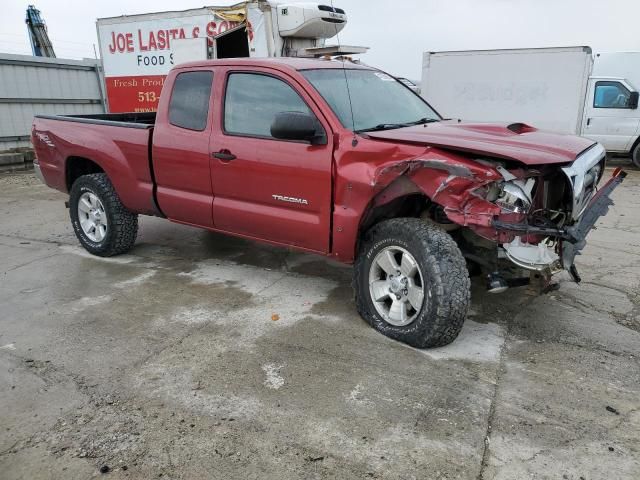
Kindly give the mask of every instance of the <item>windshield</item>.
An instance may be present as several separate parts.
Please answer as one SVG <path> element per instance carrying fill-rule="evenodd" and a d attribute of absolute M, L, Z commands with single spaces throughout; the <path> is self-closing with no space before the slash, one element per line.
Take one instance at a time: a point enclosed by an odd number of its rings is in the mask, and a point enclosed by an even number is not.
<path fill-rule="evenodd" d="M 360 132 L 395 128 L 440 120 L 438 114 L 422 99 L 392 77 L 382 72 L 372 70 L 338 69 L 316 69 L 301 72 L 312 84 L 336 114 L 344 127 Z M 351 95 L 353 113 L 352 117 L 348 91 Z"/>

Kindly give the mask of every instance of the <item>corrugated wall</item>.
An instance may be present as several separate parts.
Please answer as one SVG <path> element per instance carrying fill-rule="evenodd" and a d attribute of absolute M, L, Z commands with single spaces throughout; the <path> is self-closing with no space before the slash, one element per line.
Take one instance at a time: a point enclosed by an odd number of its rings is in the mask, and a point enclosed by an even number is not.
<path fill-rule="evenodd" d="M 100 113 L 105 112 L 102 82 L 99 76 L 100 65 L 98 60 L 86 60 L 80 61 L 5 54 L 0 54 L 0 151 L 21 147 L 30 147 L 29 137 L 33 118 L 35 114 L 77 114 Z"/>

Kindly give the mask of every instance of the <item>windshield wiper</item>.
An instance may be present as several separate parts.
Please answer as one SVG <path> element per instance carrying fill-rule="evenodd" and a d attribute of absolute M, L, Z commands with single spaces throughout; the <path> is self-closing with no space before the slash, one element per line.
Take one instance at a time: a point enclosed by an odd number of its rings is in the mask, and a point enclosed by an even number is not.
<path fill-rule="evenodd" d="M 369 132 L 379 131 L 386 130 L 401 128 L 408 126 L 407 124 L 393 123 L 382 123 L 384 124 L 379 124 L 373 127 L 357 130 L 356 133 Z"/>
<path fill-rule="evenodd" d="M 425 117 L 416 121 L 408 123 L 407 125 L 418 125 L 430 123 L 438 122 L 441 120 L 434 118 Z"/>
<path fill-rule="evenodd" d="M 412 126 L 441 121 L 439 119 L 429 118 L 425 117 L 418 120 L 410 122 L 402 123 L 385 123 L 379 124 L 373 127 L 357 130 L 356 133 L 371 132 L 402 128 Z"/>

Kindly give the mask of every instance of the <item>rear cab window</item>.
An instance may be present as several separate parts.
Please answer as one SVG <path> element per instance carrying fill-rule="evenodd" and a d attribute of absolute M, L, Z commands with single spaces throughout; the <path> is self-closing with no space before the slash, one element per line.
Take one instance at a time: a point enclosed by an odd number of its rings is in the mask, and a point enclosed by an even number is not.
<path fill-rule="evenodd" d="M 176 77 L 173 88 L 169 105 L 169 123 L 177 127 L 190 130 L 201 131 L 206 130 L 209 108 L 213 77 L 213 71 L 195 71 L 179 73 Z"/>

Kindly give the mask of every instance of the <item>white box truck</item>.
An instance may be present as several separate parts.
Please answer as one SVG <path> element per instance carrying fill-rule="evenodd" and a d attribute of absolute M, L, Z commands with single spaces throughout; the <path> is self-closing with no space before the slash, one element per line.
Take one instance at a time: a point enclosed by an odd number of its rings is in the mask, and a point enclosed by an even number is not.
<path fill-rule="evenodd" d="M 589 46 L 552 48 L 435 52 L 426 52 L 423 57 L 422 94 L 442 116 L 470 121 L 521 122 L 539 128 L 562 133 L 582 135 L 602 143 L 608 152 L 631 155 L 635 165 L 640 167 L 640 111 L 638 107 L 638 89 L 640 85 L 640 53 L 617 53 L 593 55 Z"/>
<path fill-rule="evenodd" d="M 343 46 L 327 47 L 324 40 L 337 35 L 347 24 L 347 16 L 343 9 L 313 2 L 286 2 L 270 0 L 251 0 L 225 7 L 212 6 L 181 11 L 159 12 L 97 19 L 96 25 L 103 66 L 109 112 L 140 112 L 156 110 L 165 76 L 174 65 L 190 61 L 213 58 L 300 56 L 319 56 L 325 54 L 349 54 L 364 53 L 367 48 Z"/>

